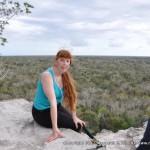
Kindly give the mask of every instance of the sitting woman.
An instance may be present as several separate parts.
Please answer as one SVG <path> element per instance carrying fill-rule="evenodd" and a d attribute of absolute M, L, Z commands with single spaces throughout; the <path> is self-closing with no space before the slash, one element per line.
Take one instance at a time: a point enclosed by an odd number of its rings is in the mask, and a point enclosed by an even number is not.
<path fill-rule="evenodd" d="M 90 138 L 94 141 L 95 139 L 89 132 L 86 128 L 85 126 L 85 122 L 78 118 L 76 114 L 77 94 L 74 84 L 74 81 L 67 70 L 72 62 L 73 58 L 70 52 L 66 50 L 60 50 L 57 54 L 56 56 L 54 65 L 46 70 L 47 71 L 43 72 L 38 82 L 38 84 L 35 98 L 33 103 L 32 114 L 35 121 L 40 125 L 47 128 L 52 128 L 53 132 L 53 134 L 45 141 L 48 142 L 48 143 L 59 138 L 61 138 L 65 136 L 60 132 L 59 128 L 66 128 L 71 129 L 77 132 L 79 132 L 82 128 Z M 63 107 L 62 102 L 64 102 L 65 106 L 70 109 L 70 113 Z"/>

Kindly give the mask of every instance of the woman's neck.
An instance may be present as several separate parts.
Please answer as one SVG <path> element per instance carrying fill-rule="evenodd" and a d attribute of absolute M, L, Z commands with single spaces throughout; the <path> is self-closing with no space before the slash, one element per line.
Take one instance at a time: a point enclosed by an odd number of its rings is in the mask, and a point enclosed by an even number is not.
<path fill-rule="evenodd" d="M 57 76 L 61 76 L 62 75 L 58 68 L 54 65 L 51 67 L 56 77 Z"/>

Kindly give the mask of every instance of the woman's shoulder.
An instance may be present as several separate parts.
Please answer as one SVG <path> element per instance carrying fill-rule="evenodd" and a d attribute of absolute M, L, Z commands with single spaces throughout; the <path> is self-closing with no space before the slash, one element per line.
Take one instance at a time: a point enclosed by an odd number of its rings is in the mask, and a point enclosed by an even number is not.
<path fill-rule="evenodd" d="M 49 67 L 43 72 L 51 72 L 52 68 L 50 67 Z"/>
<path fill-rule="evenodd" d="M 39 74 L 42 76 L 46 74 L 50 73 L 51 68 L 50 67 L 48 68 Z"/>
<path fill-rule="evenodd" d="M 42 74 L 42 75 L 45 74 L 49 74 L 47 73 L 51 74 L 52 70 L 50 67 L 46 69 Z"/>
<path fill-rule="evenodd" d="M 52 77 L 50 73 L 45 71 L 45 72 L 42 73 L 41 78 L 42 83 L 43 82 L 47 82 L 52 80 Z"/>
<path fill-rule="evenodd" d="M 50 67 L 44 71 L 41 75 L 41 79 L 46 79 L 44 78 L 48 79 L 52 79 L 53 78 L 52 73 L 52 71 Z"/>

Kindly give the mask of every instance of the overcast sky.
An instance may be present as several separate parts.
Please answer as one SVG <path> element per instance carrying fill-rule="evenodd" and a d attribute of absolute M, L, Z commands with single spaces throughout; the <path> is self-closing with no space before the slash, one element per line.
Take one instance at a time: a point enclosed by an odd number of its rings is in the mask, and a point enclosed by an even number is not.
<path fill-rule="evenodd" d="M 73 0 L 30 0 L 30 4 L 31 4 L 35 7 L 32 11 L 32 14 L 20 16 L 14 18 L 10 21 L 10 25 L 7 26 L 4 35 L 9 41 L 4 47 L 0 46 L 0 53 L 3 55 L 54 55 L 59 49 L 63 48 L 68 49 L 75 55 L 98 55 L 133 56 L 150 56 L 150 0 Z"/>

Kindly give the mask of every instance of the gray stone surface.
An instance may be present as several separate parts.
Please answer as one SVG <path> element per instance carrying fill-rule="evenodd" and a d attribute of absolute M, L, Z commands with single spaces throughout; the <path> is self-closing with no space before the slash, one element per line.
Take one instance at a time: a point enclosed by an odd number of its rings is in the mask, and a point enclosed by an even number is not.
<path fill-rule="evenodd" d="M 84 134 L 80 134 L 69 129 L 64 129 L 62 128 L 60 129 L 65 137 L 66 138 L 60 138 L 50 143 L 44 143 L 45 140 L 52 134 L 52 130 L 51 129 L 47 129 L 40 126 L 34 122 L 31 114 L 32 102 L 29 102 L 23 99 L 16 99 L 12 100 L 5 100 L 0 102 L 0 135 L 1 133 L 0 140 L 0 150 L 56 150 L 94 150 L 96 147 L 96 145 L 91 143 L 91 142 L 88 136 Z M 100 140 L 102 143 L 106 145 L 106 149 L 104 148 L 100 148 L 99 150 L 135 150 L 135 147 L 139 145 L 138 144 L 143 135 L 145 129 L 146 123 L 145 123 L 143 128 L 130 128 L 125 130 L 121 130 L 116 133 L 106 130 L 102 130 L 100 134 L 99 132 L 96 136 L 96 138 Z"/>

